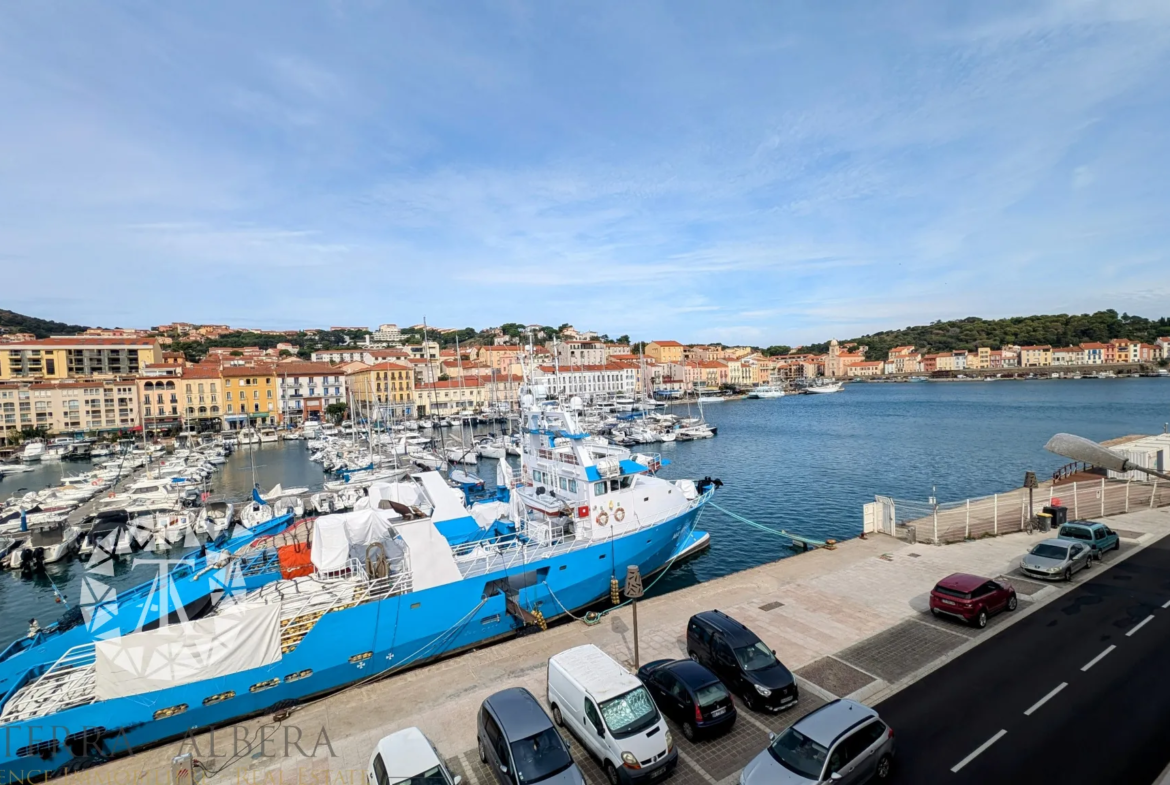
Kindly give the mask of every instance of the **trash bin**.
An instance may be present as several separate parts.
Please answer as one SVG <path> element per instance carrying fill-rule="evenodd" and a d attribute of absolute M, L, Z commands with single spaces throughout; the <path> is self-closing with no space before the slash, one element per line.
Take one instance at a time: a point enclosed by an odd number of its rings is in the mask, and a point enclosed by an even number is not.
<path fill-rule="evenodd" d="M 1068 508 L 1060 505 L 1048 506 L 1042 508 L 1044 512 L 1052 515 L 1052 524 L 1057 527 L 1067 523 L 1068 513 Z"/>
<path fill-rule="evenodd" d="M 907 540 L 908 544 L 916 544 L 916 527 L 911 525 L 912 526 L 906 526 L 906 530 Z"/>
<path fill-rule="evenodd" d="M 1043 512 L 1036 515 L 1040 531 L 1047 532 L 1051 530 L 1053 518 L 1052 514 L 1047 512 Z"/>

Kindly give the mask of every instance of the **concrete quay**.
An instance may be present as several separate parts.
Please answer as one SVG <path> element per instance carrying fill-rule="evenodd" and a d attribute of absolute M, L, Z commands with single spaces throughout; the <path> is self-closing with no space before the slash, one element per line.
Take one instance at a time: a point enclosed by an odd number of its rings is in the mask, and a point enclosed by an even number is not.
<path fill-rule="evenodd" d="M 774 716 L 750 712 L 738 700 L 739 720 L 731 732 L 714 739 L 691 743 L 675 728 L 681 763 L 670 782 L 704 785 L 731 785 L 744 765 L 766 745 L 768 736 L 834 697 L 848 696 L 873 704 L 893 694 L 1098 574 L 1102 565 L 1078 574 L 1071 584 L 1044 584 L 1018 576 L 1018 557 L 1046 535 L 1017 533 L 943 546 L 910 544 L 881 534 L 841 543 L 836 550 L 808 552 L 639 603 L 641 661 L 685 657 L 685 623 L 694 612 L 715 608 L 726 611 L 758 633 L 798 677 L 802 699 L 796 708 Z M 475 717 L 479 705 L 490 693 L 509 686 L 525 686 L 544 701 L 546 658 L 581 643 L 594 643 L 631 667 L 633 663 L 632 619 L 628 606 L 607 615 L 598 626 L 572 622 L 333 695 L 301 707 L 279 722 L 269 715 L 192 737 L 62 778 L 61 782 L 168 783 L 172 756 L 190 750 L 202 764 L 199 781 L 248 783 L 361 782 L 373 747 L 382 736 L 410 725 L 422 728 L 466 785 L 491 785 L 494 776 L 480 764 L 476 750 Z M 1011 579 L 1021 599 L 1019 610 L 995 617 L 985 630 L 977 630 L 929 615 L 927 594 L 938 579 L 955 571 Z M 1104 566 L 1123 560 L 1170 531 L 1170 509 L 1152 509 L 1111 516 L 1107 523 L 1123 537 L 1121 550 L 1106 556 Z M 590 782 L 605 782 L 596 764 L 570 736 L 573 755 Z"/>

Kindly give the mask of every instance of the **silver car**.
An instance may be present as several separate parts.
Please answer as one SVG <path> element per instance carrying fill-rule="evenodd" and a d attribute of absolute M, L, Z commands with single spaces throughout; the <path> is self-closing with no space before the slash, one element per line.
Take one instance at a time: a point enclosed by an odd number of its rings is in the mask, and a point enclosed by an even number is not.
<path fill-rule="evenodd" d="M 1055 579 L 1071 580 L 1073 574 L 1078 571 L 1089 568 L 1092 561 L 1092 550 L 1089 545 L 1064 539 L 1047 539 L 1035 545 L 1021 560 L 1021 568 L 1024 573 L 1030 576 L 1048 580 Z"/>
<path fill-rule="evenodd" d="M 832 783 L 836 785 L 852 785 L 873 779 L 881 782 L 888 781 L 895 752 L 893 730 L 883 722 L 874 710 L 852 700 L 842 699 L 831 702 L 802 718 L 792 726 L 778 735 L 773 735 L 768 748 L 753 759 L 740 775 L 740 785 L 807 785 L 811 783 Z"/>

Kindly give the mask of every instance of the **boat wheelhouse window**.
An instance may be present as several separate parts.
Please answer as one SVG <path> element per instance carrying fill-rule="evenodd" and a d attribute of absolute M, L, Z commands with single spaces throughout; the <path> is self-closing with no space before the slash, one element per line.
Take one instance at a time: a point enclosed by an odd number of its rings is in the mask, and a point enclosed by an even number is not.
<path fill-rule="evenodd" d="M 558 485 L 560 489 L 572 493 L 577 493 L 577 485 L 575 480 L 573 479 L 562 477 L 558 477 Z"/>
<path fill-rule="evenodd" d="M 593 484 L 593 491 L 596 496 L 602 495 L 606 494 L 607 490 L 607 485 L 606 481 L 601 481 Z"/>
<path fill-rule="evenodd" d="M 631 487 L 634 480 L 634 476 L 626 476 L 621 478 L 620 482 L 621 488 L 625 489 Z"/>
<path fill-rule="evenodd" d="M 610 491 L 616 492 L 620 489 L 621 485 L 621 479 L 612 479 L 609 481 L 610 485 Z"/>

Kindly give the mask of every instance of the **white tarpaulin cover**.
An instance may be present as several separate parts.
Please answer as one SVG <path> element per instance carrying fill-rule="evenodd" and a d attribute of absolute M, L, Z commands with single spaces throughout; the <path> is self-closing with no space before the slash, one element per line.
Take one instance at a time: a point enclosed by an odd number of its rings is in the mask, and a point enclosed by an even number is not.
<path fill-rule="evenodd" d="M 432 520 L 437 523 L 467 516 L 467 511 L 463 504 L 463 496 L 462 492 L 447 485 L 446 480 L 437 472 L 424 472 L 414 476 L 422 485 L 433 506 Z"/>
<path fill-rule="evenodd" d="M 470 512 L 472 516 L 481 529 L 486 529 L 493 525 L 496 520 L 509 517 L 510 509 L 510 505 L 504 502 L 498 501 L 483 502 L 472 505 Z"/>
<path fill-rule="evenodd" d="M 390 524 L 376 511 L 369 509 L 341 514 L 335 514 L 318 517 L 314 525 L 311 549 L 311 560 L 318 571 L 328 571 L 344 569 L 350 556 L 352 546 L 364 547 L 374 542 L 383 543 L 392 538 Z"/>
<path fill-rule="evenodd" d="M 408 506 L 418 506 L 426 500 L 416 484 L 412 482 L 380 482 L 369 486 L 368 495 L 359 500 L 353 509 L 377 509 L 391 518 L 401 517 L 391 510 L 382 508 L 380 504 L 383 500 L 392 501 Z"/>
<path fill-rule="evenodd" d="M 227 606 L 208 618 L 136 633 L 95 643 L 96 695 L 99 701 L 136 695 L 230 674 L 278 662 L 281 658 L 280 639 L 280 603 L 255 606 Z"/>

